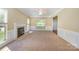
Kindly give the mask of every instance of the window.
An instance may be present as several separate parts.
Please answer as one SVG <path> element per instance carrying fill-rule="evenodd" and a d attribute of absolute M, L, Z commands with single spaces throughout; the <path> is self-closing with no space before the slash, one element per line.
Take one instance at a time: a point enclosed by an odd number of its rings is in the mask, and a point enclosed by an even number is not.
<path fill-rule="evenodd" d="M 7 13 L 6 9 L 0 9 L 0 44 L 6 41 L 6 32 L 7 20 Z"/>
<path fill-rule="evenodd" d="M 31 19 L 27 18 L 27 31 L 31 30 L 30 29 L 30 20 Z"/>
<path fill-rule="evenodd" d="M 45 24 L 44 20 L 37 20 L 36 25 L 37 26 L 45 26 Z"/>
<path fill-rule="evenodd" d="M 44 29 L 45 29 L 45 20 L 37 20 L 36 23 L 36 28 L 41 30 Z"/>

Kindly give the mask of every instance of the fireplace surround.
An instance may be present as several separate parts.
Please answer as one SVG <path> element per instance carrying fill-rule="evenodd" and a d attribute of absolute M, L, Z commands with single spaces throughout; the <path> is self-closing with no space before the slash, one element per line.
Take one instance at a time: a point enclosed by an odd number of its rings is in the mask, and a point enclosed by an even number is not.
<path fill-rule="evenodd" d="M 17 38 L 21 36 L 27 32 L 27 28 L 26 24 L 18 23 L 14 23 L 14 37 Z"/>

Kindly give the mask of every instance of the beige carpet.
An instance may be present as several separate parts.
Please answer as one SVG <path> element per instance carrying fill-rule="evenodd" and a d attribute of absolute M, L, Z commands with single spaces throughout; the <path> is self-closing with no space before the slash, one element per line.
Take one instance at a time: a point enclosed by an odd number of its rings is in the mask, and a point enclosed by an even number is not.
<path fill-rule="evenodd" d="M 55 33 L 51 32 L 40 31 L 38 32 L 34 32 L 27 35 L 26 34 L 21 37 L 15 41 L 9 44 L 2 49 L 0 50 L 5 51 L 3 50 L 7 51 L 5 50 L 16 51 L 75 51 L 79 50 L 77 49 L 70 44 L 64 40 L 58 37 Z"/>

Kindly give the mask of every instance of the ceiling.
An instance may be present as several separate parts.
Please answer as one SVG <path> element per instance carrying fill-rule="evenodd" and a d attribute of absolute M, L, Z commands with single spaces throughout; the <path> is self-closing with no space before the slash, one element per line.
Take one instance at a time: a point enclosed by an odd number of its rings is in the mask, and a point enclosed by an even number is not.
<path fill-rule="evenodd" d="M 61 8 L 19 8 L 17 9 L 26 15 L 32 17 L 48 17 L 54 15 L 52 14 L 56 14 L 54 13 L 60 9 Z"/>

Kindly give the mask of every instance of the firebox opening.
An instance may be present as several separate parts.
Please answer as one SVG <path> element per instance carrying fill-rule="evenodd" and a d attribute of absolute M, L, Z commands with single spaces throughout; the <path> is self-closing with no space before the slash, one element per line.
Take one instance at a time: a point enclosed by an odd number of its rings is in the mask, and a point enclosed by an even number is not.
<path fill-rule="evenodd" d="M 24 33 L 24 27 L 21 27 L 17 29 L 17 37 L 19 37 L 23 35 Z"/>

